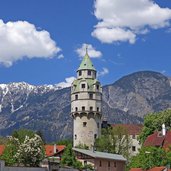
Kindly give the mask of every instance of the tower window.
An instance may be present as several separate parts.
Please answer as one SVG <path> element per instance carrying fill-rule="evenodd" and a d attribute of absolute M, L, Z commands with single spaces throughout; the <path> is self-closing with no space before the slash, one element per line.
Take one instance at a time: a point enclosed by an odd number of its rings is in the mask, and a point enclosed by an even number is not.
<path fill-rule="evenodd" d="M 78 109 L 79 108 L 75 107 L 75 111 L 78 111 Z"/>
<path fill-rule="evenodd" d="M 136 147 L 134 146 L 132 146 L 132 151 L 136 152 L 134 151 L 136 151 Z"/>
<path fill-rule="evenodd" d="M 79 76 L 81 76 L 82 75 L 82 71 L 79 71 Z"/>
<path fill-rule="evenodd" d="M 91 105 L 90 110 L 91 111 L 93 111 L 93 107 Z"/>
<path fill-rule="evenodd" d="M 75 137 L 75 141 L 77 139 L 77 135 L 75 133 L 74 139 Z"/>
<path fill-rule="evenodd" d="M 88 75 L 91 76 L 91 72 L 92 71 L 88 70 Z"/>
<path fill-rule="evenodd" d="M 94 139 L 96 139 L 97 138 L 97 134 L 94 134 Z"/>
<path fill-rule="evenodd" d="M 81 88 L 85 88 L 85 84 L 81 84 Z"/>
<path fill-rule="evenodd" d="M 99 85 L 96 85 L 97 90 L 99 90 Z"/>
<path fill-rule="evenodd" d="M 83 127 L 86 127 L 87 126 L 87 122 L 83 122 Z"/>
<path fill-rule="evenodd" d="M 97 112 L 99 112 L 99 107 L 97 107 Z"/>
<path fill-rule="evenodd" d="M 78 100 L 78 95 L 75 95 L 75 100 Z"/>
<path fill-rule="evenodd" d="M 93 94 L 91 92 L 89 95 L 89 99 L 93 99 Z"/>
<path fill-rule="evenodd" d="M 82 106 L 82 111 L 85 111 L 85 106 Z"/>

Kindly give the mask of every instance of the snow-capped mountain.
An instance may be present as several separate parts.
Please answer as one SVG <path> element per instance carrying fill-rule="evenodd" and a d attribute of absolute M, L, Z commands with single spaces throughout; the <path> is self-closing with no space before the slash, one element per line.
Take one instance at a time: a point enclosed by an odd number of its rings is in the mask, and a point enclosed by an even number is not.
<path fill-rule="evenodd" d="M 16 129 L 25 128 L 41 131 L 44 135 L 47 141 L 58 141 L 56 140 L 72 137 L 72 119 L 70 115 L 70 88 L 63 88 L 58 85 L 60 84 L 52 85 L 48 85 L 36 86 L 28 84 L 24 82 L 18 82 L 20 83 L 0 84 L 0 136 L 8 135 Z M 103 87 L 103 117 L 108 119 L 112 123 L 142 123 L 144 115 L 148 113 L 171 108 L 171 86 L 169 78 L 157 72 L 145 71 L 131 74 L 120 79 L 114 83 Z"/>

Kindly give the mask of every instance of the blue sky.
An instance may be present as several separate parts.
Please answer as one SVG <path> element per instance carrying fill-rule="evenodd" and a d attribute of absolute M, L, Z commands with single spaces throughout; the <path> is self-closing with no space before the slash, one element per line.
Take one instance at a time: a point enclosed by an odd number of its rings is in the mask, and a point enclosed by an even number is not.
<path fill-rule="evenodd" d="M 71 78 L 76 76 L 76 71 L 81 61 L 81 56 L 84 54 L 85 44 L 88 44 L 90 56 L 99 74 L 99 79 L 103 85 L 112 83 L 123 76 L 137 71 L 150 70 L 163 73 L 168 76 L 171 76 L 171 2 L 168 0 L 158 0 L 154 1 L 150 0 L 95 0 L 97 1 L 89 0 L 27 0 L 0 0 L 0 83 L 4 83 L 24 81 L 34 85 L 53 84 L 64 82 L 66 78 Z M 68 85 L 73 79 L 67 79 Z"/>

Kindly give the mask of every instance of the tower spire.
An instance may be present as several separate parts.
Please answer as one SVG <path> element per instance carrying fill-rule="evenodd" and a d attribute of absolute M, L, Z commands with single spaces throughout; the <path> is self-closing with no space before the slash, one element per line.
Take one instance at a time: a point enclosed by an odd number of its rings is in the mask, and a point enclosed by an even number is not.
<path fill-rule="evenodd" d="M 86 55 L 88 55 L 88 44 L 86 44 Z"/>

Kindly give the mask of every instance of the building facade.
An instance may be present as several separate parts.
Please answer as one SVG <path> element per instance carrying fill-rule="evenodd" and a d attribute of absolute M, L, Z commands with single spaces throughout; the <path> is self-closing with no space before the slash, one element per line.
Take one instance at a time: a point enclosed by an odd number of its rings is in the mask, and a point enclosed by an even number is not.
<path fill-rule="evenodd" d="M 73 118 L 73 137 L 74 147 L 81 145 L 85 145 L 89 147 L 90 148 L 94 146 L 94 142 L 97 137 L 101 134 L 101 121 L 102 113 L 101 109 L 102 95 L 102 89 L 100 83 L 96 78 L 96 73 L 97 73 L 91 61 L 87 52 L 83 59 L 77 71 L 77 79 L 72 83 L 71 92 L 71 114 Z"/>
<path fill-rule="evenodd" d="M 80 161 L 84 166 L 89 165 L 91 165 L 94 169 L 96 171 L 125 171 L 126 165 L 126 159 L 121 155 L 109 153 L 104 152 L 100 152 L 91 150 L 87 150 L 83 149 L 73 148 L 75 154 L 78 161 Z"/>

